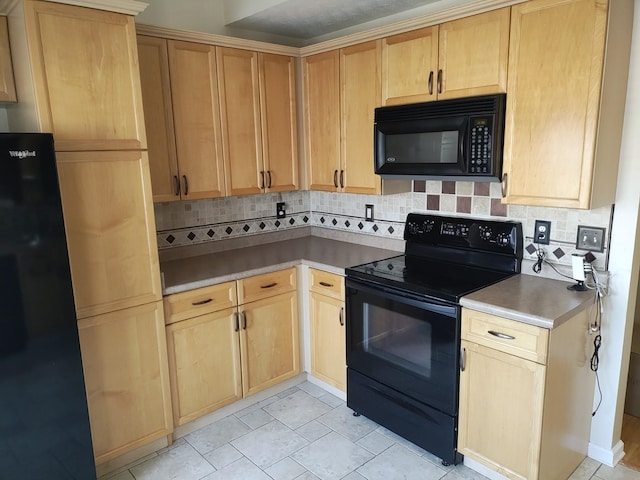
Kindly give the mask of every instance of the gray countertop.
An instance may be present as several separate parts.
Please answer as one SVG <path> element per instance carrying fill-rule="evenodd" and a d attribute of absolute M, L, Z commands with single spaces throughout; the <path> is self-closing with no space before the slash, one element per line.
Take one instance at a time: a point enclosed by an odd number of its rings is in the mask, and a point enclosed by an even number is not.
<path fill-rule="evenodd" d="M 160 261 L 163 280 L 163 294 L 167 295 L 304 264 L 330 272 L 343 275 L 344 268 L 398 255 L 403 252 L 311 235 L 221 251 Z M 463 297 L 460 302 L 463 307 L 546 328 L 555 328 L 594 302 L 594 291 L 576 292 L 567 290 L 568 282 L 525 274 L 520 274 Z"/>
<path fill-rule="evenodd" d="M 463 307 L 550 329 L 560 325 L 583 309 L 587 308 L 594 303 L 595 291 L 591 290 L 580 292 L 566 290 L 571 283 L 525 274 L 519 274 L 463 297 L 460 302 Z"/>
<path fill-rule="evenodd" d="M 163 295 L 171 294 L 291 267 L 302 263 L 334 273 L 343 274 L 345 268 L 401 254 L 401 252 L 315 236 L 305 236 L 297 238 L 230 250 L 164 261 L 160 265 L 163 278 Z"/>

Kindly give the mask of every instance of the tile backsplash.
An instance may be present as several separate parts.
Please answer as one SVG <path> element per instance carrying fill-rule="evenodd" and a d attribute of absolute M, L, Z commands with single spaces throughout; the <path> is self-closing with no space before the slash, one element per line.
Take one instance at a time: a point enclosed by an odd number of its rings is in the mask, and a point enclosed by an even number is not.
<path fill-rule="evenodd" d="M 532 241 L 535 219 L 551 221 L 551 244 L 543 246 L 549 262 L 570 266 L 570 256 L 574 253 L 578 225 L 604 227 L 609 235 L 612 207 L 584 210 L 508 205 L 501 204 L 500 183 L 449 182 L 445 181 L 414 181 L 413 192 L 385 196 L 303 191 L 155 204 L 155 210 L 158 244 L 161 249 L 310 226 L 369 235 L 384 238 L 402 239 L 404 222 L 408 213 L 414 211 L 437 213 L 448 215 L 514 220 L 522 222 L 525 239 L 525 258 L 536 260 L 536 254 Z M 606 266 L 607 242 L 604 253 L 596 253 L 596 267 L 602 269 Z M 276 202 L 285 202 L 286 218 L 276 219 Z M 365 207 L 368 203 L 374 206 L 374 221 L 365 221 Z"/>

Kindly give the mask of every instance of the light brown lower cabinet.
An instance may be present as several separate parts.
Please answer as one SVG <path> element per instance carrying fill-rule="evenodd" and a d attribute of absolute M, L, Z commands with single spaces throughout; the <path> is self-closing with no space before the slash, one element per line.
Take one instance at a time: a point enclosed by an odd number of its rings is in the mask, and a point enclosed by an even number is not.
<path fill-rule="evenodd" d="M 129 451 L 166 436 L 173 431 L 171 415 L 170 390 L 162 301 L 152 303 L 86 318 L 80 319 L 78 325 L 95 458 L 97 464 L 104 463 Z"/>
<path fill-rule="evenodd" d="M 165 302 L 168 353 L 174 421 L 176 425 L 182 425 L 242 398 L 277 384 L 299 373 L 298 319 L 295 268 L 280 271 L 167 296 Z"/>
<path fill-rule="evenodd" d="M 458 449 L 462 454 L 511 479 L 522 480 L 566 480 L 585 457 L 589 442 L 594 386 L 594 376 L 589 367 L 593 338 L 588 335 L 587 310 L 579 313 L 561 325 L 551 330 L 463 308 L 462 319 L 462 359 L 461 363 Z"/>
<path fill-rule="evenodd" d="M 310 286 L 310 316 L 311 360 L 311 374 L 326 383 L 344 392 L 346 391 L 346 342 L 344 286 L 344 280 L 342 276 L 310 268 L 309 272 Z"/>

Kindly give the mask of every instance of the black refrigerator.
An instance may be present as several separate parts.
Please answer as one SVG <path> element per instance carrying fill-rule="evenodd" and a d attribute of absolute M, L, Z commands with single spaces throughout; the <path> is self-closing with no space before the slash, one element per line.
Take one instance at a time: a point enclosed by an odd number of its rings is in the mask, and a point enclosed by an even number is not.
<path fill-rule="evenodd" d="M 53 138 L 51 134 L 37 133 L 17 134 L 0 132 L 0 479 L 43 480 L 84 480 L 96 478 L 83 373 L 60 194 L 58 182 Z"/>

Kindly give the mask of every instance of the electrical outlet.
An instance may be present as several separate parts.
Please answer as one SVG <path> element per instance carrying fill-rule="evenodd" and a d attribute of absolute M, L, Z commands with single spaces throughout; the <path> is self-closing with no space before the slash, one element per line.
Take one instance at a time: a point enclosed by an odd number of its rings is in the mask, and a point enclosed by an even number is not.
<path fill-rule="evenodd" d="M 276 216 L 278 219 L 286 217 L 285 202 L 277 202 L 276 205 Z"/>
<path fill-rule="evenodd" d="M 605 228 L 584 226 L 579 225 L 578 230 L 576 244 L 576 249 L 602 252 L 604 249 Z"/>
<path fill-rule="evenodd" d="M 551 223 L 550 221 L 536 220 L 535 222 L 534 237 L 533 239 L 534 243 L 543 244 L 549 244 L 550 240 L 550 231 Z"/>

